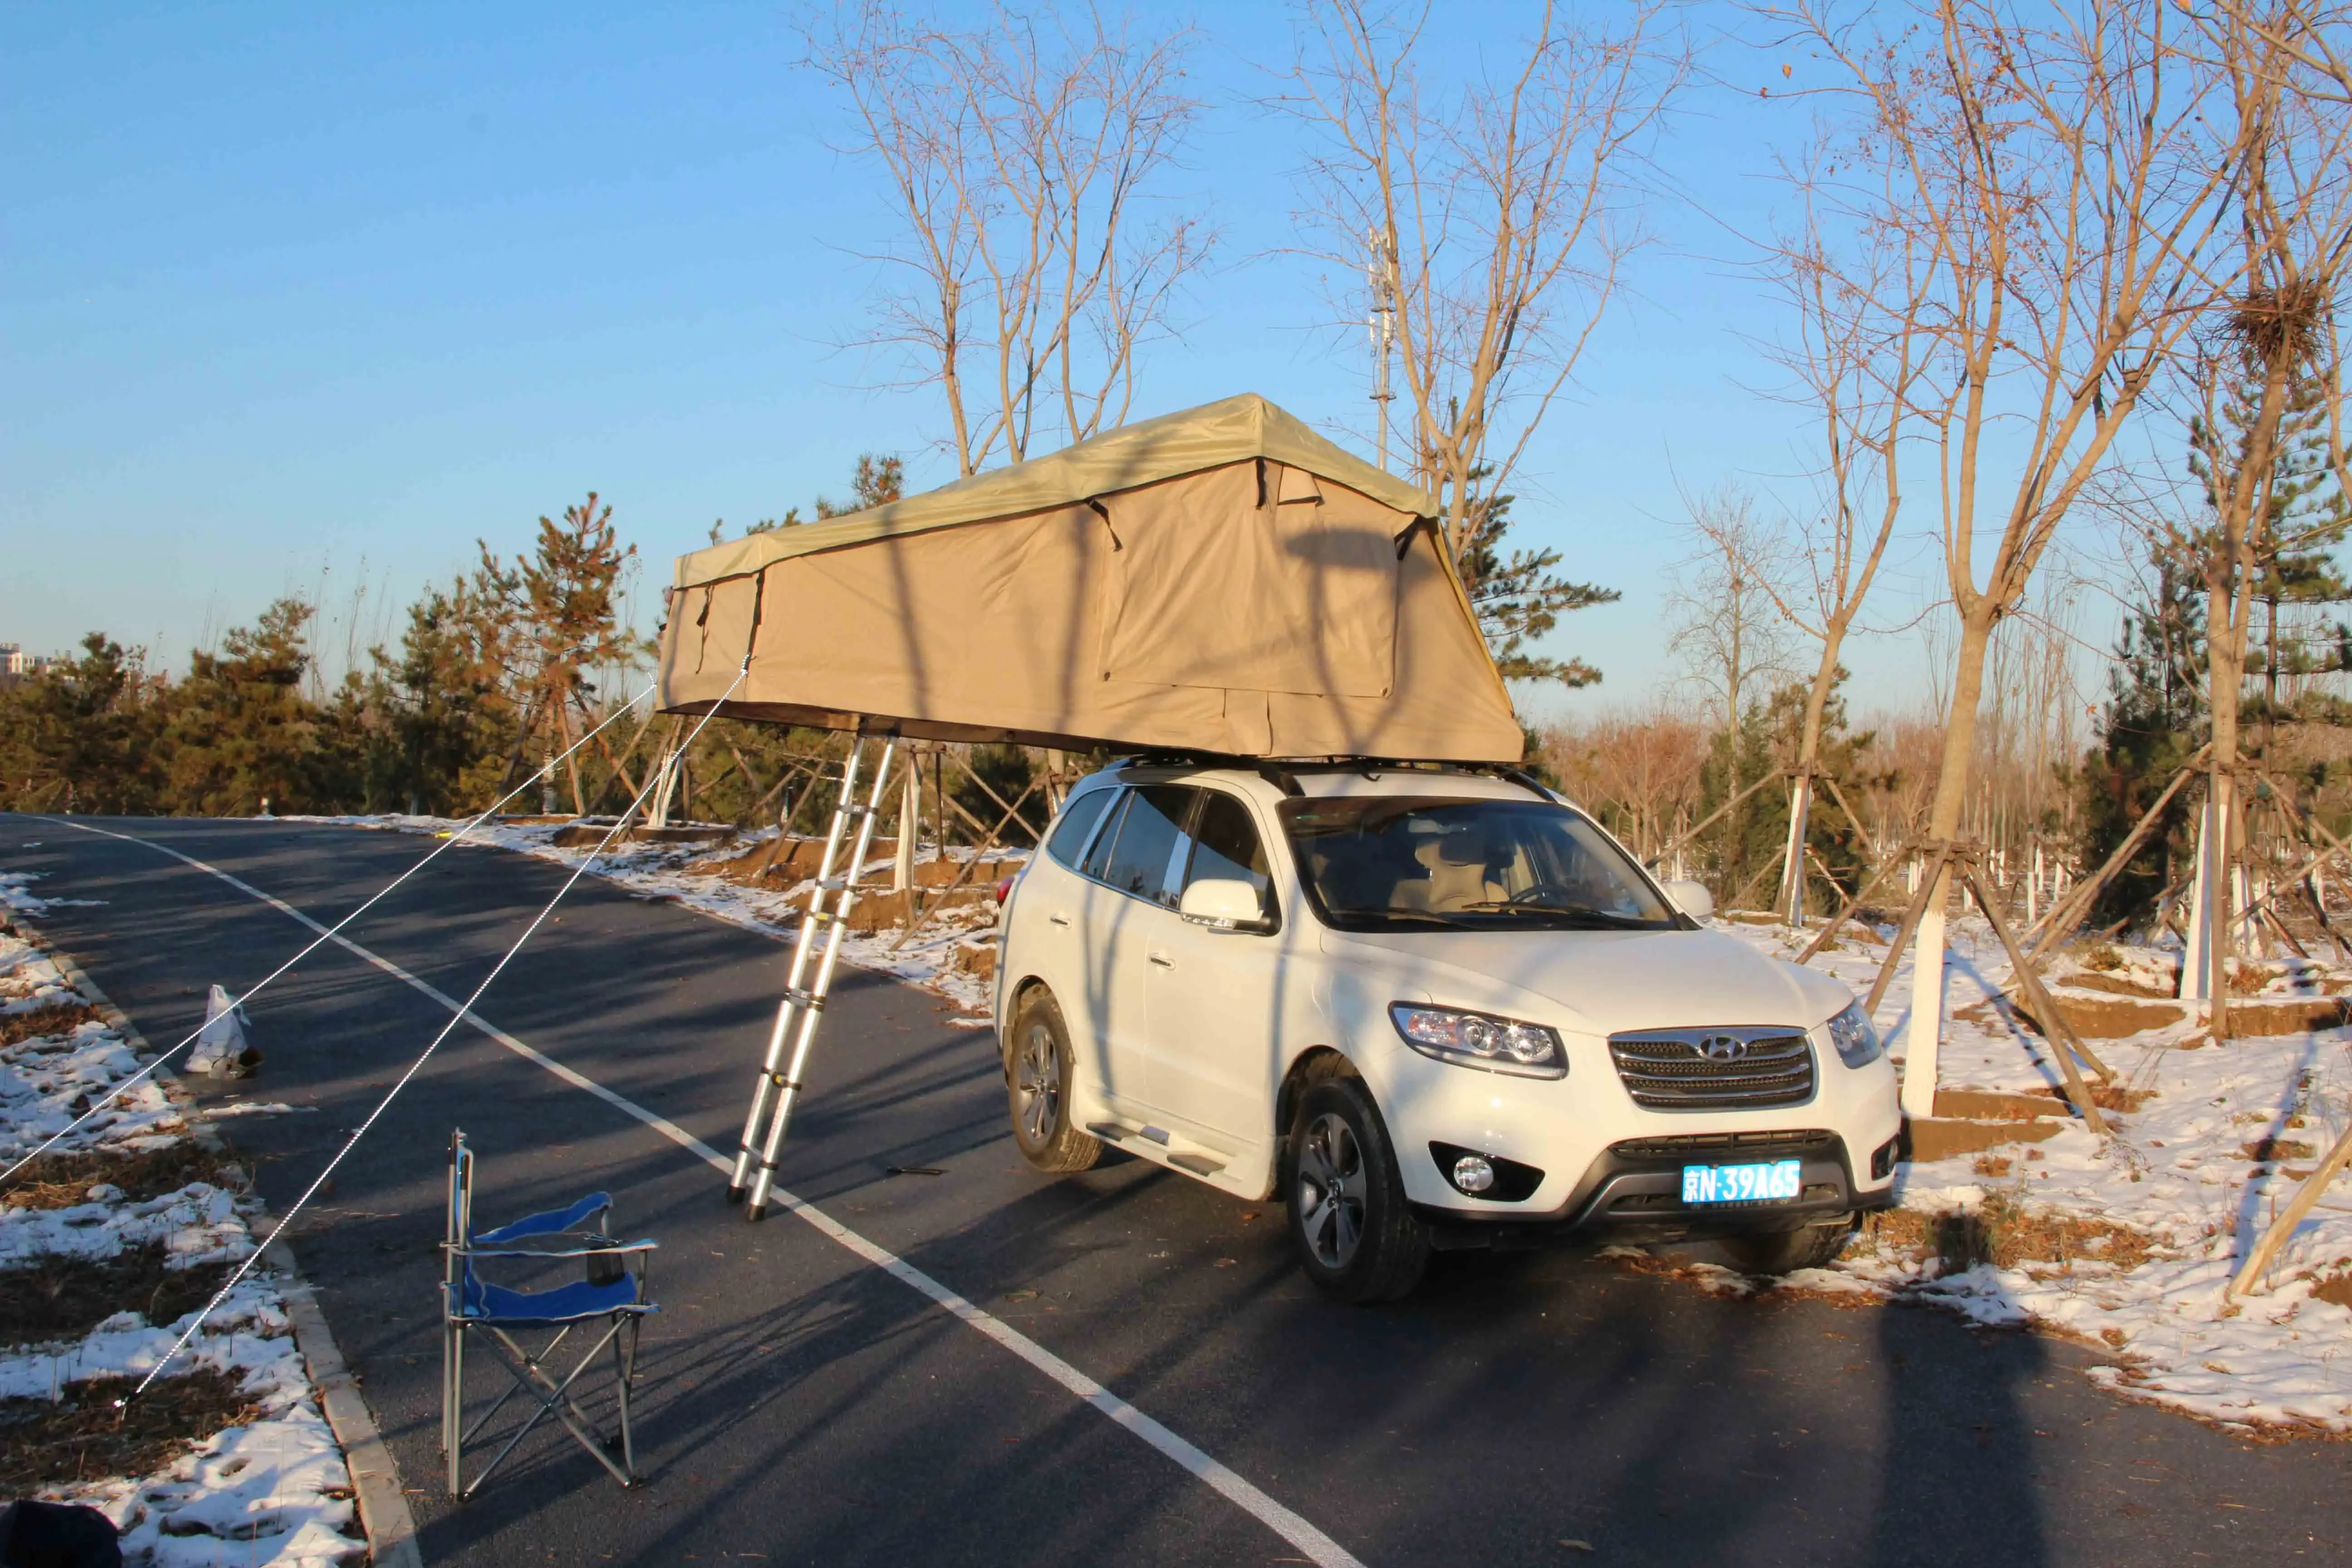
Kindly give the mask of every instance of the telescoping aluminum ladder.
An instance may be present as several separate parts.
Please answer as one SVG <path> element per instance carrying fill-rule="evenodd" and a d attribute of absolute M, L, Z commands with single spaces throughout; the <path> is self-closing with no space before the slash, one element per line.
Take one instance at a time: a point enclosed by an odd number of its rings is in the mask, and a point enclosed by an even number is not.
<path fill-rule="evenodd" d="M 744 1203 L 747 1220 L 764 1219 L 780 1152 L 834 974 L 859 872 L 867 857 L 898 742 L 884 740 L 864 801 L 858 799 L 859 774 L 867 754 L 868 739 L 858 736 L 844 761 L 840 791 L 808 908 L 802 922 L 787 981 L 755 1088 L 729 1188 L 729 1201 Z M 845 864 L 841 855 L 845 838 L 855 844 Z M 818 952 L 818 931 L 824 931 L 821 956 Z"/>

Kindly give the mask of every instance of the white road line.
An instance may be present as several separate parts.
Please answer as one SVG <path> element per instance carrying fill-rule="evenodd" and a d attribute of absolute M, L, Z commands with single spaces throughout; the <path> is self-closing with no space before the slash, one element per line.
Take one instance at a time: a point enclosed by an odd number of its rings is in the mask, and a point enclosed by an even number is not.
<path fill-rule="evenodd" d="M 811 1226 L 867 1263 L 901 1280 L 1135 1435 L 1276 1532 L 1320 1568 L 1364 1568 L 1360 1561 L 1297 1513 L 1071 1364 L 927 1274 L 780 1186 L 772 1196 Z M 61 818 L 51 818 L 73 828 L 145 847 L 208 874 L 330 939 L 354 955 L 456 1013 L 460 1003 L 417 976 L 327 927 L 287 903 L 218 868 L 163 844 Z M 732 1161 L 667 1120 L 539 1051 L 476 1014 L 467 1013 L 464 1020 L 497 1043 L 644 1123 L 724 1173 L 731 1173 Z"/>

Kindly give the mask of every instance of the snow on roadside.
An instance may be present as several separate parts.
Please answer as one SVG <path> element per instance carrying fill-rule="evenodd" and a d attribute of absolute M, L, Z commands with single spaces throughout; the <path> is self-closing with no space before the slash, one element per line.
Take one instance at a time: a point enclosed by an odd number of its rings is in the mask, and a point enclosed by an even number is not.
<path fill-rule="evenodd" d="M 2216 1422 L 2352 1432 L 2352 1309 L 2316 1292 L 2352 1301 L 2352 1182 L 2338 1182 L 2298 1231 L 2272 1274 L 2273 1289 L 2230 1305 L 2221 1293 L 2240 1260 L 2352 1117 L 2352 1028 L 2329 1028 L 2212 1045 L 2191 1008 L 2181 1021 L 2120 1039 L 2089 1042 L 2139 1103 L 2134 1112 L 2107 1111 L 2116 1134 L 2106 1143 L 2072 1120 L 2049 1139 L 1899 1168 L 1900 1207 L 1930 1219 L 1957 1212 L 2048 1220 L 2066 1256 L 1977 1266 L 1946 1278 L 1921 1250 L 1860 1239 L 1828 1274 L 1837 1289 L 1859 1288 L 1947 1306 L 1987 1325 L 2032 1324 L 2106 1348 L 2118 1363 L 2092 1373 L 2101 1383 Z M 1939 1086 L 2024 1094 L 2056 1090 L 2059 1071 L 2039 1036 L 2021 1029 L 2000 999 L 2009 968 L 1990 928 L 1976 917 L 1953 923 Z M 1812 964 L 1866 993 L 1885 948 L 1849 938 Z M 2352 977 L 2303 964 L 2279 966 L 2257 1000 L 2313 998 Z M 2159 949 L 2117 948 L 2102 957 L 2113 973 L 2144 984 L 2170 975 L 2172 957 Z M 1899 1063 L 1909 1007 L 1907 955 L 1874 1020 Z M 1730 923 L 1726 928 L 1768 952 L 1791 956 L 1800 941 L 1782 928 Z M 2053 966 L 2058 983 L 2082 973 L 2067 962 Z M 1788 1282 L 1799 1289 L 1830 1283 L 1807 1275 Z"/>
<path fill-rule="evenodd" d="M 206 1368 L 236 1373 L 259 1417 L 213 1435 L 154 1475 L 86 1481 L 49 1489 L 45 1496 L 99 1508 L 118 1525 L 126 1563 L 163 1568 L 206 1568 L 223 1562 L 295 1568 L 354 1562 L 363 1557 L 347 1468 L 297 1350 L 283 1301 L 291 1281 L 264 1268 L 246 1277 L 165 1374 Z M 254 1201 L 201 1181 L 141 1203 L 107 1183 L 90 1188 L 84 1202 L 58 1209 L 0 1205 L 0 1271 L 57 1258 L 103 1259 L 159 1244 L 172 1269 L 246 1258 L 257 1245 L 247 1225 Z M 87 1021 L 62 1034 L 37 1036 L 0 1049 L 0 1166 L 10 1163 L 68 1124 L 90 1096 L 138 1071 L 140 1063 L 125 1041 L 100 1024 Z M 140 1376 L 155 1367 L 195 1314 L 162 1325 L 125 1310 L 73 1342 L 0 1346 L 0 1399 L 58 1400 L 85 1378 Z M 58 1152 L 140 1152 L 164 1148 L 191 1135 L 186 1117 L 151 1078 L 59 1143 Z M 86 1001 L 34 941 L 0 930 L 0 1015 Z M 0 897 L 20 913 L 47 903 L 24 892 L 26 876 L 0 873 Z M 150 1397 L 170 1398 L 167 1383 Z"/>

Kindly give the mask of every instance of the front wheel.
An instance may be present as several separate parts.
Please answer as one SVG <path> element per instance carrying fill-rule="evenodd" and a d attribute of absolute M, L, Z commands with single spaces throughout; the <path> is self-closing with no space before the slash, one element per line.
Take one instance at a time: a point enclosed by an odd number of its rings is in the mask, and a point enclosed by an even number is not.
<path fill-rule="evenodd" d="M 1328 1294 L 1350 1304 L 1400 1300 L 1416 1287 L 1431 1252 L 1427 1230 L 1408 1205 L 1391 1142 L 1370 1095 L 1360 1079 L 1338 1078 L 1317 1083 L 1303 1095 L 1286 1142 L 1284 1162 L 1289 1228 L 1305 1273 Z"/>
<path fill-rule="evenodd" d="M 1742 1271 L 1757 1275 L 1783 1275 L 1802 1269 L 1826 1266 L 1842 1252 L 1854 1226 L 1855 1216 L 1848 1215 L 1829 1223 L 1809 1226 L 1794 1231 L 1753 1234 L 1725 1237 L 1718 1244 Z"/>
<path fill-rule="evenodd" d="M 1053 1173 L 1069 1173 L 1091 1168 L 1102 1154 L 1102 1142 L 1071 1123 L 1073 1059 L 1066 1025 L 1055 997 L 1042 987 L 1030 992 L 1016 1009 L 1007 1065 L 1009 1107 L 1014 1140 L 1025 1160 L 1035 1169 Z"/>

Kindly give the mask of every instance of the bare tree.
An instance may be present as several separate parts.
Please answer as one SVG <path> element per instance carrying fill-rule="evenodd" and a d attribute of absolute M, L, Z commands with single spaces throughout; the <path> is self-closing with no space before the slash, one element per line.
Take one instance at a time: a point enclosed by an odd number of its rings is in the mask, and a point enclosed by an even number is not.
<path fill-rule="evenodd" d="M 1674 13 L 1660 0 L 1637 0 L 1594 22 L 1572 22 L 1549 2 L 1534 9 L 1526 39 L 1507 53 L 1511 68 L 1444 89 L 1424 81 L 1419 65 L 1431 7 L 1351 0 L 1309 0 L 1289 92 L 1275 101 L 1310 130 L 1304 226 L 1341 276 L 1360 276 L 1369 248 L 1376 279 L 1382 269 L 1410 404 L 1413 470 L 1444 499 L 1447 538 L 1458 561 L 1478 546 L 1477 496 L 1502 489 L 1617 291 L 1624 261 L 1643 243 L 1636 179 L 1664 110 L 1688 75 L 1688 54 L 1665 24 Z"/>
<path fill-rule="evenodd" d="M 903 226 L 898 241 L 874 258 L 907 281 L 883 292 L 874 342 L 905 352 L 910 384 L 940 387 L 960 476 L 970 477 L 996 458 L 1019 462 L 1042 434 L 1078 440 L 1124 420 L 1132 401 L 1139 350 L 1169 331 L 1179 289 L 1203 262 L 1213 238 L 1196 218 L 1179 214 L 1153 222 L 1156 190 L 1178 162 L 1201 107 L 1183 86 L 1190 31 L 1154 32 L 1086 8 L 1068 16 L 1051 5 L 1028 12 L 994 0 L 981 25 L 961 28 L 908 15 L 883 0 L 848 0 L 807 27 L 808 64 L 850 100 L 857 131 L 844 149 L 884 169 Z"/>
<path fill-rule="evenodd" d="M 2327 29 L 2309 27 L 2294 5 L 2263 14 L 2221 14 L 2208 20 L 2204 34 L 2225 78 L 2242 151 L 2232 188 L 2240 289 L 2189 355 L 2187 375 L 2197 407 L 2190 422 L 2192 446 L 2210 510 L 2213 537 L 2203 555 L 2206 570 L 2211 777 L 2201 880 L 2208 917 L 2201 932 L 2215 1036 L 2226 1035 L 2232 867 L 2242 829 L 2235 809 L 2241 749 L 2240 720 L 2258 565 L 2294 543 L 2275 538 L 2274 493 L 2281 479 L 2281 432 L 2298 383 L 2321 363 L 2352 244 L 2352 119 L 2335 98 L 2342 66 L 2316 69 L 2305 48 L 2330 49 Z M 2332 454 L 2342 473 L 2340 442 Z"/>
<path fill-rule="evenodd" d="M 1916 230 L 1849 221 L 1853 198 L 1841 188 L 1814 200 L 1835 178 L 1841 149 L 1830 145 L 1790 171 L 1790 182 L 1803 200 L 1804 225 L 1773 247 L 1769 273 L 1794 324 L 1792 333 L 1767 349 L 1792 376 L 1791 395 L 1817 424 L 1821 509 L 1768 547 L 1805 562 L 1803 591 L 1781 595 L 1770 573 L 1757 577 L 1789 623 L 1819 644 L 1819 655 L 1803 708 L 1792 773 L 1779 908 L 1790 926 L 1803 922 L 1807 840 L 1825 711 L 1841 674 L 1843 648 L 1885 555 L 1900 516 L 1902 494 L 1897 457 L 1932 345 L 1922 319 L 1933 269 L 1929 251 Z M 1883 163 L 1861 172 L 1878 182 L 1877 206 L 1886 201 L 1893 171 Z"/>
<path fill-rule="evenodd" d="M 1720 894 L 1727 901 L 1736 895 L 1748 814 L 1739 796 L 1752 781 L 1742 778 L 1741 721 L 1758 692 L 1789 673 L 1789 625 L 1777 605 L 1789 596 L 1786 586 L 1768 578 L 1774 558 L 1768 547 L 1770 531 L 1746 492 L 1728 487 L 1691 501 L 1685 527 L 1693 542 L 1692 553 L 1675 570 L 1668 596 L 1674 617 L 1670 646 L 1679 657 L 1689 680 L 1718 705 L 1727 749 L 1726 802 L 1719 869 L 1727 880 Z"/>
<path fill-rule="evenodd" d="M 1660 693 L 1644 710 L 1606 713 L 1578 729 L 1555 727 L 1546 734 L 1544 753 L 1573 795 L 1587 805 L 1603 812 L 1613 829 L 1644 858 L 1653 856 L 1691 816 L 1706 753 L 1706 729 Z"/>
<path fill-rule="evenodd" d="M 1947 578 L 1959 626 L 1950 710 L 1927 832 L 1937 842 L 1955 838 L 1968 798 L 1989 647 L 1997 624 L 2017 607 L 2065 517 L 2157 373 L 2230 278 L 2208 247 L 2237 162 L 2210 69 L 2179 44 L 2161 0 L 2095 0 L 2061 9 L 2018 0 L 1920 0 L 1908 31 L 1834 20 L 1808 0 L 1780 10 L 1859 102 L 1852 156 L 1884 163 L 1892 178 L 1855 184 L 1856 216 L 1914 235 L 1933 272 L 1926 302 L 1889 300 L 1889 313 L 1911 309 L 1934 346 L 1935 386 L 1916 411 L 1935 461 Z M 1941 1012 L 1945 900 L 1940 878 L 1920 926 L 1904 1103 L 1912 1115 L 1932 1114 Z M 1991 508 L 2000 521 L 1990 562 L 1979 564 L 1979 511 Z"/>

